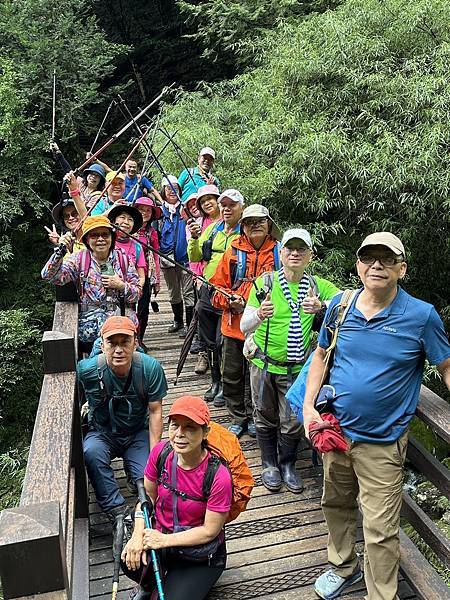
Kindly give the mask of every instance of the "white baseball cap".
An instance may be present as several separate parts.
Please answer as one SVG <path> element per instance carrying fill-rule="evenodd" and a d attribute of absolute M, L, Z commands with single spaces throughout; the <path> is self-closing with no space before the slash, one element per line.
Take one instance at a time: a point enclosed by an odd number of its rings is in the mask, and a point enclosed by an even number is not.
<path fill-rule="evenodd" d="M 238 190 L 234 189 L 227 189 L 220 195 L 218 199 L 218 203 L 222 203 L 221 202 L 224 198 L 228 198 L 232 200 L 234 202 L 239 203 L 242 207 L 244 204 L 244 198 L 243 196 Z"/>
<path fill-rule="evenodd" d="M 288 241 L 295 239 L 299 239 L 305 242 L 305 243 L 311 250 L 313 245 L 309 232 L 304 229 L 297 228 L 299 229 L 290 229 L 285 232 L 282 238 L 281 243 L 281 248 L 285 247 Z"/>
<path fill-rule="evenodd" d="M 172 175 L 168 175 L 167 177 L 163 177 L 161 184 L 162 189 L 165 186 L 170 186 L 170 184 L 175 185 L 179 185 L 178 178 Z"/>
<path fill-rule="evenodd" d="M 215 159 L 215 151 L 210 147 L 205 147 L 201 149 L 199 153 L 199 156 L 208 155 L 212 156 L 213 159 Z"/>

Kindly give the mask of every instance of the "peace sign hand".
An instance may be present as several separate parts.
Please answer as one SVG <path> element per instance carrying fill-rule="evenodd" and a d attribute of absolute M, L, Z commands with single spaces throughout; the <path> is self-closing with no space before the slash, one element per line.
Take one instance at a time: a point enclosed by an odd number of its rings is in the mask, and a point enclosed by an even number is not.
<path fill-rule="evenodd" d="M 54 223 L 51 230 L 46 226 L 44 226 L 44 227 L 48 234 L 49 241 L 54 245 L 58 245 L 59 243 L 59 239 L 60 237 L 56 229 L 56 227 Z"/>

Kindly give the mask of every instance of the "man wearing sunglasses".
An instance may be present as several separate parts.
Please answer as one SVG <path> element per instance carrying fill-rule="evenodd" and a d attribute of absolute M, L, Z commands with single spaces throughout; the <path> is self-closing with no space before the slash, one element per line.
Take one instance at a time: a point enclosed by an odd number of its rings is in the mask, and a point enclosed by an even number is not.
<path fill-rule="evenodd" d="M 329 380 L 336 393 L 331 409 L 339 421 L 349 446 L 348 452 L 324 452 L 324 487 L 322 506 L 329 530 L 328 557 L 331 568 L 316 580 L 315 590 L 322 599 L 338 598 L 345 589 L 363 577 L 355 550 L 358 504 L 362 513 L 365 544 L 364 574 L 367 591 L 366 600 L 396 600 L 398 584 L 400 507 L 402 503 L 403 468 L 408 440 L 408 425 L 417 408 L 425 358 L 437 366 L 446 385 L 450 390 L 450 347 L 442 322 L 433 306 L 411 296 L 398 285 L 407 272 L 405 248 L 399 238 L 388 232 L 377 232 L 366 237 L 357 252 L 357 271 L 363 286 L 356 296 L 340 329 Z M 314 407 L 324 367 L 323 360 L 332 335 L 325 325 L 333 321 L 333 312 L 341 298 L 340 293 L 332 300 L 319 336 L 318 347 L 311 363 L 304 404 L 304 426 L 308 436 L 310 422 L 322 420 Z"/>

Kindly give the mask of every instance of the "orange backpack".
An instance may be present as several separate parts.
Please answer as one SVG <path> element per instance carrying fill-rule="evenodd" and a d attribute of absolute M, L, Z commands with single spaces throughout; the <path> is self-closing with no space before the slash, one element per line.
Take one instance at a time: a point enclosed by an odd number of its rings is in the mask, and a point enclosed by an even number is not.
<path fill-rule="evenodd" d="M 209 422 L 210 431 L 207 438 L 208 448 L 211 454 L 205 474 L 202 489 L 202 497 L 195 497 L 184 494 L 180 494 L 191 500 L 206 502 L 210 494 L 215 475 L 221 464 L 227 467 L 231 474 L 233 486 L 233 498 L 228 517 L 226 522 L 228 523 L 234 520 L 246 509 L 254 484 L 254 480 L 250 469 L 247 464 L 237 437 L 222 426 L 213 422 Z M 172 451 L 171 443 L 167 442 L 161 451 L 157 459 L 158 483 L 161 483 L 166 460 Z M 171 487 L 166 480 L 164 485 Z"/>

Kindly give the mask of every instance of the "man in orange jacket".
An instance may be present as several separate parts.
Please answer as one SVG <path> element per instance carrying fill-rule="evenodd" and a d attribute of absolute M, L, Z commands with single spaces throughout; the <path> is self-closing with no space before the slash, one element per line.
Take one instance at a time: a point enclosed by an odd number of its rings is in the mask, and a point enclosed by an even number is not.
<path fill-rule="evenodd" d="M 223 340 L 223 401 L 220 405 L 226 404 L 232 423 L 229 429 L 239 437 L 247 430 L 249 434 L 254 437 L 256 432 L 252 416 L 251 398 L 245 398 L 245 377 L 247 366 L 243 353 L 244 337 L 240 329 L 240 322 L 253 282 L 259 275 L 279 268 L 278 249 L 278 241 L 281 237 L 280 230 L 271 218 L 267 208 L 258 204 L 253 204 L 244 210 L 241 221 L 241 234 L 231 244 L 224 254 L 210 282 L 235 296 L 235 300 L 231 301 L 218 292 L 213 295 L 212 302 L 214 307 L 223 310 L 221 329 Z"/>

